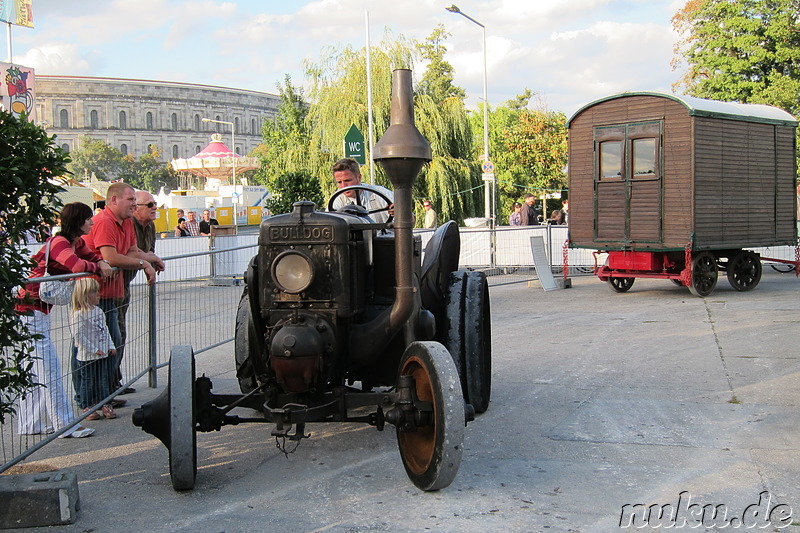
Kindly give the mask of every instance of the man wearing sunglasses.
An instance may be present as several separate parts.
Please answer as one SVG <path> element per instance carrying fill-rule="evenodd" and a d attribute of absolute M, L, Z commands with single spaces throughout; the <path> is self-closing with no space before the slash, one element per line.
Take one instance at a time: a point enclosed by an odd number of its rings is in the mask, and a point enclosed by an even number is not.
<path fill-rule="evenodd" d="M 133 214 L 133 224 L 136 235 L 137 245 L 143 252 L 155 255 L 156 230 L 154 222 L 157 212 L 157 205 L 151 193 L 139 190 L 135 192 L 136 204 Z M 123 270 L 124 297 L 116 301 L 118 309 L 118 321 L 121 337 L 121 346 L 116 350 L 121 361 L 124 354 L 126 339 L 126 316 L 131 299 L 130 284 L 138 270 Z M 152 265 L 157 272 L 163 271 L 163 262 L 153 261 Z M 133 393 L 136 389 L 126 388 L 124 393 Z"/>

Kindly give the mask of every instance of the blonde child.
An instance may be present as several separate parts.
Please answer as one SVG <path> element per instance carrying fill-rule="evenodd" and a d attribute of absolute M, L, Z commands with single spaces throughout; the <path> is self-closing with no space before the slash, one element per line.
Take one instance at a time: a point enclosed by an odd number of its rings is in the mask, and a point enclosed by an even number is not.
<path fill-rule="evenodd" d="M 116 350 L 106 323 L 104 313 L 98 305 L 100 285 L 94 278 L 81 278 L 76 281 L 72 296 L 72 311 L 70 317 L 70 329 L 74 344 L 77 348 L 78 371 L 80 376 L 79 406 L 86 412 L 109 395 L 112 390 L 109 380 L 111 359 L 107 356 L 116 354 Z M 102 405 L 101 411 L 92 412 L 86 420 L 99 420 L 101 416 L 112 420 L 117 416 L 110 404 Z"/>

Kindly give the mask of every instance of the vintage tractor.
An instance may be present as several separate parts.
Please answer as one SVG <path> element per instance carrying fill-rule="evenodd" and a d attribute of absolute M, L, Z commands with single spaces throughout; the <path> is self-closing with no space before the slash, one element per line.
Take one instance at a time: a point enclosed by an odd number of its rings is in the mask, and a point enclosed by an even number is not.
<path fill-rule="evenodd" d="M 401 458 L 410 480 L 423 491 L 436 490 L 450 485 L 460 465 L 465 423 L 488 408 L 491 384 L 491 340 L 488 286 L 484 274 L 457 270 L 460 245 L 458 228 L 452 221 L 438 228 L 422 253 L 420 237 L 413 234 L 412 185 L 424 163 L 432 158 L 429 144 L 414 126 L 411 71 L 398 69 L 393 75 L 391 125 L 374 149 L 374 159 L 380 162 L 394 186 L 394 220 L 376 224 L 360 206 L 348 206 L 337 212 L 318 212 L 312 202 L 297 202 L 290 214 L 273 216 L 261 224 L 258 253 L 249 264 L 236 320 L 235 359 L 241 394 L 214 394 L 209 377 L 195 378 L 193 352 L 187 345 L 172 348 L 168 385 L 161 395 L 134 412 L 133 423 L 159 438 L 168 449 L 171 478 L 175 490 L 192 489 L 197 475 L 196 434 L 243 422 L 273 423 L 272 435 L 284 451 L 287 440 L 296 444 L 307 437 L 306 424 L 314 422 L 363 422 L 383 430 L 387 422 L 395 427 Z M 260 410 L 264 416 L 246 419 L 229 413 L 237 406 Z"/>

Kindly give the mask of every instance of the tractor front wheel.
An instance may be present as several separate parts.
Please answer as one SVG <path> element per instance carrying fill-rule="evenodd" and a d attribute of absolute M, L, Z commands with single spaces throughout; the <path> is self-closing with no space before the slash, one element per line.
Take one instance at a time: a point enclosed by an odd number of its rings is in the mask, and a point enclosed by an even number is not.
<path fill-rule="evenodd" d="M 188 490 L 194 487 L 197 469 L 196 438 L 195 385 L 195 361 L 191 346 L 173 346 L 170 357 L 168 386 L 169 390 L 169 460 L 171 481 L 175 490 Z"/>
<path fill-rule="evenodd" d="M 458 471 L 462 457 L 465 421 L 465 405 L 461 389 L 460 380 L 453 361 L 447 349 L 437 342 L 413 342 L 407 347 L 400 364 L 399 375 L 413 378 L 413 396 L 418 406 L 431 411 L 418 413 L 416 419 L 428 421 L 420 424 L 412 423 L 399 425 L 396 430 L 399 449 L 406 472 L 415 486 L 425 491 L 433 491 L 449 486 Z"/>

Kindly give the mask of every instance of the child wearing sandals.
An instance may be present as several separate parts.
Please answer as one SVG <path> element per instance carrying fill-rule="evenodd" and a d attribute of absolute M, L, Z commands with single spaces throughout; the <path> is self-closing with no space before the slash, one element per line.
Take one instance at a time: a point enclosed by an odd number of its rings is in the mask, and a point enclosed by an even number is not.
<path fill-rule="evenodd" d="M 109 381 L 111 360 L 108 356 L 113 356 L 116 352 L 102 309 L 98 306 L 100 285 L 94 278 L 81 278 L 76 280 L 72 296 L 72 309 L 70 317 L 70 328 L 74 344 L 77 348 L 77 359 L 79 363 L 77 370 L 80 374 L 80 407 L 86 412 L 109 395 L 112 391 Z M 102 405 L 101 411 L 96 411 L 87 416 L 85 420 L 97 420 L 103 417 L 113 419 L 117 416 L 110 404 Z"/>

